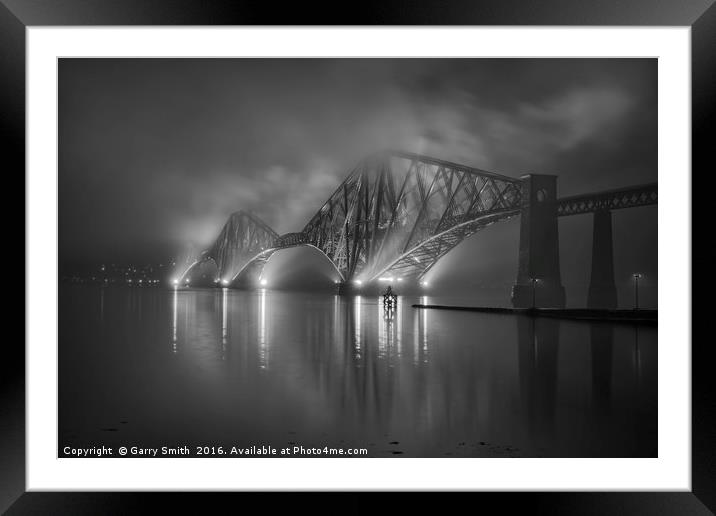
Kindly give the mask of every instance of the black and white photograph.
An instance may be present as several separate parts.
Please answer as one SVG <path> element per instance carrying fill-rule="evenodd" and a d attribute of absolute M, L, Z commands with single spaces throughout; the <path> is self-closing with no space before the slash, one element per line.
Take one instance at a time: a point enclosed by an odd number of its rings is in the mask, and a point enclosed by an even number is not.
<path fill-rule="evenodd" d="M 6 287 L 8 307 L 24 306 L 24 339 L 6 331 L 0 387 L 0 513 L 62 515 L 196 513 L 267 503 L 318 512 L 373 510 L 391 491 L 403 492 L 424 511 L 445 511 L 445 494 L 461 494 L 483 510 L 535 514 L 712 514 L 716 505 L 713 364 L 705 303 L 694 293 L 711 285 L 696 247 L 708 246 L 708 188 L 701 184 L 714 167 L 713 143 L 716 9 L 713 0 L 604 0 L 364 2 L 348 10 L 307 3 L 279 5 L 235 0 L 0 0 L 0 112 L 7 205 L 25 221 L 6 225 L 8 250 L 20 247 L 10 230 L 24 227 L 24 298 L 19 304 Z M 6 270 L 6 280 L 20 279 L 15 267 Z M 13 208 L 16 196 L 24 196 L 24 211 Z"/>
<path fill-rule="evenodd" d="M 657 457 L 658 171 L 658 59 L 643 58 L 59 58 L 58 62 L 58 458 L 405 458 Z"/>

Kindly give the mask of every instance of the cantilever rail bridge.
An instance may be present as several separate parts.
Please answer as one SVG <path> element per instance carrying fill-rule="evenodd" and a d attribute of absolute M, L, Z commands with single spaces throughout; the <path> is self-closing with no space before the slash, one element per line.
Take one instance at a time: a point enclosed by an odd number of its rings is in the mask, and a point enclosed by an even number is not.
<path fill-rule="evenodd" d="M 556 176 L 530 175 L 514 178 L 426 156 L 402 152 L 384 152 L 365 159 L 355 167 L 300 232 L 279 235 L 255 215 L 242 211 L 232 214 L 213 244 L 179 273 L 176 282 L 182 284 L 197 266 L 211 262 L 216 266 L 216 281 L 225 287 L 256 282 L 270 257 L 279 250 L 301 246 L 314 247 L 332 264 L 344 285 L 371 283 L 382 276 L 418 281 L 447 253 L 466 238 L 491 224 L 521 215 L 520 264 L 513 299 L 517 306 L 526 306 L 526 289 L 534 289 L 537 280 L 545 305 L 563 306 L 564 298 L 559 272 L 557 217 L 595 213 L 595 243 L 605 241 L 593 250 L 592 284 L 597 291 L 607 290 L 601 304 L 611 305 L 613 274 L 611 243 L 611 211 L 657 203 L 657 183 L 557 199 Z"/>

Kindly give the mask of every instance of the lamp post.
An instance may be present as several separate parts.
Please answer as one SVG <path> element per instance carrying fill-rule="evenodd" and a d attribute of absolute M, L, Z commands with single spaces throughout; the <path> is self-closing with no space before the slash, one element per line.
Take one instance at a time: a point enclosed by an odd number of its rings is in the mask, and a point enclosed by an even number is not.
<path fill-rule="evenodd" d="M 642 274 L 636 273 L 634 273 L 633 276 L 635 284 L 635 310 L 639 310 L 639 291 L 638 293 L 639 280 L 642 276 Z"/>
<path fill-rule="evenodd" d="M 530 278 L 530 279 L 532 286 L 532 309 L 536 309 L 536 285 L 540 280 L 536 278 Z"/>

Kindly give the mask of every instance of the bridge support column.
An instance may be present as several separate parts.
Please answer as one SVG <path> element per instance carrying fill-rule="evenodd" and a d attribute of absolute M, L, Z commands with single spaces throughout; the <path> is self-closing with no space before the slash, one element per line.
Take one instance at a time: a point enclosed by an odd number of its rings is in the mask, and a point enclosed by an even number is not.
<path fill-rule="evenodd" d="M 512 305 L 517 308 L 542 307 L 565 307 L 565 292 L 561 283 L 557 211 L 557 175 L 531 175 L 522 176 L 522 197 L 519 260 L 517 279 L 512 291 Z"/>
<path fill-rule="evenodd" d="M 593 239 L 592 254 L 591 277 L 587 300 L 587 307 L 597 309 L 617 309 L 617 294 L 614 275 L 612 229 L 612 218 L 610 210 L 603 209 L 593 213 Z"/>

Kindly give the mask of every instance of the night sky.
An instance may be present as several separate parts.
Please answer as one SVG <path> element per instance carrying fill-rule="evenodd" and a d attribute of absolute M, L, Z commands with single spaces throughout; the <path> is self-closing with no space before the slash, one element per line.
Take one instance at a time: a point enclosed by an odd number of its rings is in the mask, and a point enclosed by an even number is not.
<path fill-rule="evenodd" d="M 59 72 L 59 244 L 61 266 L 126 261 L 158 262 L 182 253 L 190 243 L 202 247 L 214 239 L 229 214 L 239 209 L 253 210 L 279 233 L 299 231 L 362 156 L 390 147 L 416 152 L 516 177 L 529 172 L 558 174 L 560 196 L 657 181 L 657 61 L 653 59 L 130 59 L 60 59 Z M 519 220 L 492 226 L 455 249 L 431 274 L 444 275 L 446 283 L 467 274 L 473 284 L 504 284 L 514 280 Z M 656 280 L 656 206 L 614 213 L 615 251 L 617 283 L 624 282 L 635 269 Z M 562 272 L 565 285 L 588 283 L 591 242 L 591 215 L 561 219 Z"/>

